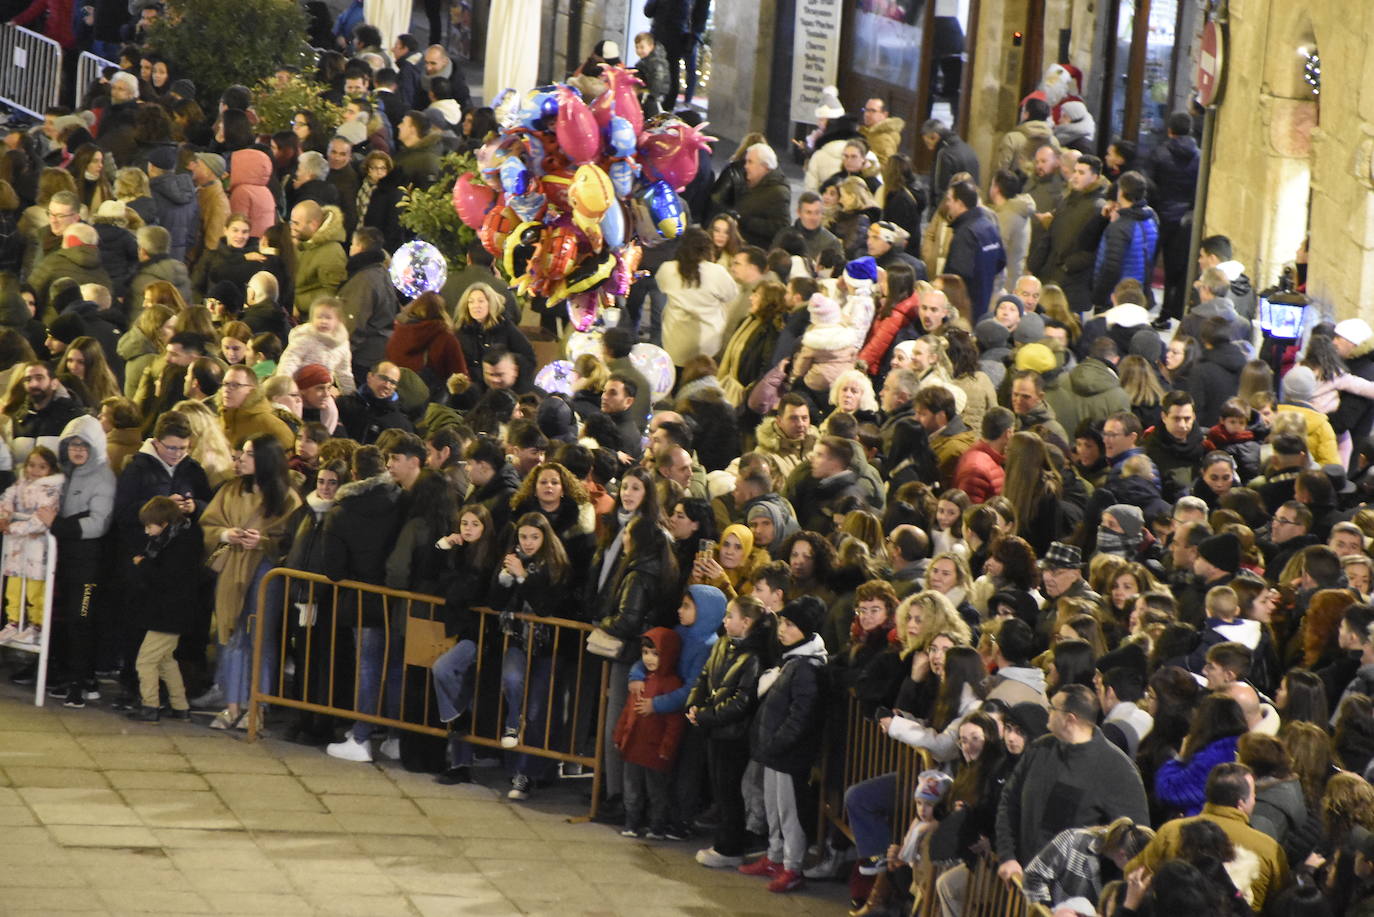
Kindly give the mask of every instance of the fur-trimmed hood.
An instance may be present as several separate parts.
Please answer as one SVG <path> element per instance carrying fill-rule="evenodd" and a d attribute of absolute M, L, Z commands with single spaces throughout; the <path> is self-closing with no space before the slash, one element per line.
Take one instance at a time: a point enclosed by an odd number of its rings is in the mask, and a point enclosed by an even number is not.
<path fill-rule="evenodd" d="M 388 472 L 383 472 L 377 475 L 341 486 L 336 494 L 335 500 L 336 504 L 348 499 L 368 494 L 375 491 L 381 490 L 388 493 L 394 498 L 399 496 L 400 488 Z"/>
<path fill-rule="evenodd" d="M 322 208 L 324 213 L 324 218 L 320 226 L 310 238 L 300 243 L 301 251 L 307 251 L 317 248 L 331 242 L 339 242 L 342 246 L 346 241 L 346 233 L 343 213 L 337 205 L 327 205 Z"/>
<path fill-rule="evenodd" d="M 308 322 L 298 325 L 291 329 L 288 336 L 288 346 L 295 346 L 308 345 L 313 343 L 328 348 L 348 347 L 349 343 L 349 336 L 347 328 L 343 322 L 339 321 L 333 333 L 327 334 L 321 332 Z"/>
<path fill-rule="evenodd" d="M 802 345 L 816 351 L 826 351 L 839 352 L 855 347 L 855 330 L 844 324 L 821 325 L 811 325 L 803 335 L 801 341 Z"/>

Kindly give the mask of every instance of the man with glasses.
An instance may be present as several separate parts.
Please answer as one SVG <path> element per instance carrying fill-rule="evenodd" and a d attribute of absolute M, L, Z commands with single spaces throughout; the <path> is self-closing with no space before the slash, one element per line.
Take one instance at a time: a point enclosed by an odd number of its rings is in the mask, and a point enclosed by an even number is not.
<path fill-rule="evenodd" d="M 57 452 L 61 432 L 71 420 L 86 413 L 55 377 L 49 365 L 38 360 L 18 365 L 15 371 L 21 374 L 25 395 L 14 425 L 14 438 L 11 445 L 15 467 L 22 465 L 31 451 L 39 444 Z"/>
<path fill-rule="evenodd" d="M 1312 545 L 1319 544 L 1321 540 L 1310 531 L 1313 523 L 1313 514 L 1308 506 L 1296 500 L 1290 500 L 1281 505 L 1271 518 L 1269 538 L 1259 540 L 1258 546 L 1265 559 L 1265 570 L 1271 573 L 1271 578 L 1277 577 L 1289 560 L 1297 553 Z"/>
<path fill-rule="evenodd" d="M 365 383 L 354 392 L 337 399 L 340 423 L 349 437 L 363 444 L 373 444 L 384 429 L 399 429 L 409 433 L 414 433 L 413 423 L 401 408 L 397 389 L 401 379 L 401 370 L 395 364 L 383 361 L 377 364 L 367 375 Z"/>
<path fill-rule="evenodd" d="M 1142 429 L 1139 419 L 1133 412 L 1118 412 L 1109 416 L 1102 426 L 1102 437 L 1104 452 L 1108 462 L 1108 481 L 1120 479 L 1122 466 L 1126 460 L 1135 455 L 1142 454 L 1144 450 L 1136 444 Z"/>
<path fill-rule="evenodd" d="M 112 288 L 113 284 L 100 259 L 97 230 L 90 225 L 80 222 L 80 208 L 75 196 L 67 192 L 59 192 L 47 205 L 55 247 L 38 260 L 29 275 L 29 283 L 33 287 L 40 312 L 49 303 L 49 288 L 56 279 L 70 277 L 79 284 L 93 283 Z M 69 206 L 58 201 L 64 194 L 72 200 Z"/>
<path fill-rule="evenodd" d="M 188 419 L 181 413 L 169 410 L 158 418 L 152 438 L 146 440 L 119 476 L 115 492 L 113 516 L 116 539 L 116 581 L 124 596 L 132 595 L 129 585 L 133 567 L 132 558 L 144 551 L 148 540 L 138 516 L 140 508 L 155 495 L 169 497 L 192 519 L 197 519 L 213 495 L 204 469 L 189 453 L 193 433 Z M 123 702 L 131 709 L 139 703 L 137 676 L 133 666 L 144 633 L 132 624 L 131 615 L 119 615 L 109 625 L 112 632 L 102 637 L 104 659 L 96 664 L 102 670 L 111 664 L 122 669 Z M 192 670 L 205 671 L 203 653 L 209 625 L 207 604 L 203 628 L 198 628 L 201 658 L 192 663 Z M 223 705 L 223 697 L 197 697 L 191 705 L 218 709 Z M 187 683 L 188 696 L 205 690 L 204 681 Z"/>
<path fill-rule="evenodd" d="M 1138 824 L 1149 824 L 1149 809 L 1139 771 L 1125 753 L 1108 741 L 1096 725 L 1099 709 L 1091 688 L 1081 685 L 1068 685 L 1056 693 L 1050 702 L 1049 725 L 1052 741 L 1040 741 L 1029 746 L 1005 786 L 998 809 L 996 843 L 999 876 L 1007 881 L 1022 874 L 1022 862 L 1028 862 L 1063 829 L 1109 824 L 1123 815 Z"/>
<path fill-rule="evenodd" d="M 881 165 L 885 165 L 890 157 L 899 151 L 902 146 L 901 135 L 906 123 L 903 119 L 890 114 L 883 99 L 877 98 L 870 98 L 865 103 L 863 110 L 863 123 L 859 129 L 860 133 L 868 143 L 870 149 L 878 158 Z"/>
<path fill-rule="evenodd" d="M 230 444 L 237 445 L 261 435 L 272 435 L 289 455 L 294 447 L 295 438 L 290 428 L 277 416 L 259 388 L 257 376 L 250 367 L 235 364 L 225 372 L 222 385 L 222 401 L 221 420 Z"/>

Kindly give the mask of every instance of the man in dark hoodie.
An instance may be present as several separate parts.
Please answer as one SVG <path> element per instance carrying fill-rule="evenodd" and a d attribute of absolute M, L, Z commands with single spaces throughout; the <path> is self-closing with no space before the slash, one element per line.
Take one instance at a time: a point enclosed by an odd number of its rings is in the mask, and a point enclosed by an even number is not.
<path fill-rule="evenodd" d="M 148 153 L 148 171 L 152 196 L 157 206 L 159 224 L 169 232 L 171 239 L 169 254 L 174 260 L 184 263 L 187 253 L 195 247 L 200 233 L 199 206 L 195 183 L 190 174 L 176 171 L 178 153 L 175 146 L 158 146 Z"/>
<path fill-rule="evenodd" d="M 1213 315 L 1203 320 L 1198 337 L 1204 347 L 1189 379 L 1189 389 L 1196 406 L 1198 424 L 1206 430 L 1218 422 L 1222 407 L 1229 396 L 1238 390 L 1241 372 L 1247 361 L 1246 355 L 1232 338 L 1232 322 L 1226 317 Z"/>
<path fill-rule="evenodd" d="M 1191 134 L 1193 118 L 1186 112 L 1176 112 L 1168 118 L 1166 142 L 1155 147 L 1145 170 L 1155 185 L 1155 205 L 1159 217 L 1160 245 L 1164 269 L 1164 296 L 1160 319 L 1181 318 L 1186 296 L 1187 265 L 1190 225 L 1184 221 L 1193 211 L 1200 162 L 1199 147 Z"/>
<path fill-rule="evenodd" d="M 1161 480 L 1163 498 L 1171 503 L 1187 493 L 1202 457 L 1206 454 L 1204 431 L 1197 423 L 1198 417 L 1192 397 L 1187 392 L 1169 391 L 1162 401 L 1162 424 L 1146 436 L 1143 443 L 1146 453 L 1155 464 Z"/>
<path fill-rule="evenodd" d="M 484 505 L 491 515 L 497 532 L 504 530 L 511 514 L 510 499 L 519 488 L 521 481 L 518 471 L 506 458 L 505 448 L 501 442 L 490 437 L 478 437 L 466 450 L 467 469 L 473 488 L 465 502 Z"/>

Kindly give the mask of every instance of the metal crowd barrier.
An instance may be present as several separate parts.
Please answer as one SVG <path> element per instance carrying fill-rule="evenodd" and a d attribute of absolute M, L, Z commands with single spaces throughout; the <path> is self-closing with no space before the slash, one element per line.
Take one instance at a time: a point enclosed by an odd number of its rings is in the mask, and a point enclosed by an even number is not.
<path fill-rule="evenodd" d="M 46 543 L 46 568 L 44 580 L 44 611 L 41 637 L 37 644 L 4 643 L 0 645 L 9 649 L 38 655 L 34 704 L 41 707 L 45 703 L 47 683 L 47 672 L 51 641 L 56 619 L 56 611 L 54 582 L 57 557 L 57 538 L 49 533 L 44 536 Z M 20 609 L 7 608 L 11 620 L 17 619 L 18 626 L 22 628 L 28 624 L 27 612 L 28 600 L 28 579 L 22 578 L 21 583 Z M 4 586 L 9 577 L 5 577 L 0 583 L 0 598 L 5 594 Z"/>
<path fill-rule="evenodd" d="M 853 834 L 844 816 L 844 792 L 854 784 L 889 773 L 897 774 L 892 810 L 892 842 L 900 844 L 915 815 L 914 791 L 919 773 L 936 765 L 928 753 L 888 737 L 871 717 L 866 716 L 858 700 L 850 696 L 845 709 L 845 723 L 832 725 L 831 742 L 838 733 L 843 735 L 843 759 L 840 763 L 840 783 L 825 778 L 820 813 L 822 835 L 827 823 L 852 839 Z M 1049 917 L 1049 910 L 1025 899 L 1019 878 L 1009 884 L 997 878 L 997 863 L 992 858 L 982 858 L 971 873 L 964 902 L 964 917 Z M 939 917 L 941 911 L 934 888 L 944 869 L 924 867 L 917 880 L 922 889 L 913 917 Z M 827 769 L 833 764 L 827 758 Z"/>
<path fill-rule="evenodd" d="M 0 26 L 0 102 L 41 120 L 45 109 L 58 103 L 61 80 L 62 50 L 57 41 L 25 28 L 6 24 Z"/>
<path fill-rule="evenodd" d="M 445 738 L 450 728 L 437 718 L 431 664 L 451 646 L 436 615 L 445 603 L 440 597 L 345 580 L 336 583 L 324 576 L 278 567 L 264 576 L 259 588 L 258 613 L 267 608 L 269 587 L 281 580 L 281 621 L 275 645 L 267 645 L 265 629 L 253 621 L 252 691 L 248 734 L 251 741 L 259 736 L 261 705 L 267 704 Z M 499 628 L 499 611 L 476 607 L 479 618 L 477 649 L 472 672 L 471 732 L 462 737 L 469 743 L 583 766 L 593 774 L 590 818 L 595 816 L 600 802 L 600 781 L 609 674 L 608 662 L 585 652 L 585 643 L 594 626 L 583 622 L 518 614 L 518 620 L 550 628 L 551 663 L 543 698 L 544 726 L 534 736 L 523 731 L 515 748 L 503 748 L 500 736 L 507 704 L 499 684 L 491 685 L 492 666 L 498 675 L 510 640 Z M 351 628 L 362 627 L 364 596 L 381 597 L 388 636 L 381 671 L 385 672 L 392 653 L 399 653 L 403 668 L 397 718 L 385 716 L 381 695 L 376 700 L 376 714 L 362 713 L 356 674 L 361 662 L 361 645 L 353 642 Z M 355 667 L 352 685 L 337 685 L 335 658 L 341 649 L 348 649 Z M 298 603 L 318 608 L 316 622 L 334 626 L 289 626 Z M 532 660 L 526 653 L 522 721 L 529 704 Z M 403 615 L 402 646 L 392 646 L 392 615 Z M 269 665 L 275 677 L 273 694 L 263 691 L 262 671 Z M 379 695 L 385 692 L 385 677 L 379 679 Z M 582 696 L 596 690 L 596 698 Z"/>
<path fill-rule="evenodd" d="M 76 81 L 76 90 L 79 95 L 79 106 L 85 107 L 89 100 L 89 89 L 101 76 L 105 68 L 110 67 L 118 68 L 118 64 L 87 51 L 82 51 L 78 59 Z"/>

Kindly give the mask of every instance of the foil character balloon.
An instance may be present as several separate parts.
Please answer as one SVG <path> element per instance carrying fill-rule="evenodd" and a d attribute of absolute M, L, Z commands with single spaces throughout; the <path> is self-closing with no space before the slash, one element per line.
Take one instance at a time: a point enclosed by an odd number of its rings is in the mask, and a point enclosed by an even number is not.
<path fill-rule="evenodd" d="M 633 129 L 636 136 L 642 132 L 644 123 L 643 111 L 636 93 L 636 87 L 642 87 L 644 83 L 623 67 L 603 66 L 601 75 L 609 89 L 593 102 L 594 114 L 598 124 L 604 128 L 609 127 L 612 119 L 617 116 L 625 118 Z"/>
<path fill-rule="evenodd" d="M 501 255 L 506 237 L 520 222 L 514 211 L 499 200 L 497 204 L 487 214 L 478 232 L 479 239 L 486 250 L 494 256 Z"/>
<path fill-rule="evenodd" d="M 647 207 L 654 230 L 664 239 L 670 240 L 675 239 L 686 229 L 687 223 L 686 209 L 681 199 L 670 185 L 665 181 L 656 181 L 638 194 Z"/>
<path fill-rule="evenodd" d="M 639 137 L 639 156 L 646 172 L 652 179 L 665 181 L 676 190 L 681 190 L 696 177 L 699 161 L 698 150 L 709 150 L 709 141 L 716 139 L 707 136 L 698 128 L 690 126 L 678 120 L 673 120 L 647 131 Z"/>
<path fill-rule="evenodd" d="M 626 232 L 626 222 L 623 208 L 617 203 L 612 203 L 600 220 L 599 227 L 604 243 L 612 249 L 618 249 L 624 245 Z"/>
<path fill-rule="evenodd" d="M 595 324 L 600 296 L 594 291 L 568 297 L 566 305 L 571 323 L 576 332 L 588 332 Z"/>
<path fill-rule="evenodd" d="M 555 124 L 555 132 L 560 148 L 572 163 L 581 164 L 592 161 L 600 152 L 600 131 L 595 118 L 580 96 L 564 85 L 558 88 L 559 109 Z"/>
<path fill-rule="evenodd" d="M 499 187 L 499 171 L 502 157 L 500 153 L 501 147 L 501 140 L 495 138 L 481 145 L 476 152 L 477 167 L 485 182 L 493 187 Z"/>
<path fill-rule="evenodd" d="M 523 135 L 527 151 L 530 172 L 537 177 L 544 173 L 544 161 L 547 155 L 546 147 L 542 139 L 537 133 L 530 132 Z"/>
<path fill-rule="evenodd" d="M 503 189 L 510 195 L 524 195 L 529 189 L 530 175 L 526 166 L 518 157 L 510 156 L 500 166 L 500 178 Z"/>
<path fill-rule="evenodd" d="M 508 205 L 522 221 L 530 221 L 539 219 L 546 207 L 546 200 L 543 194 L 532 191 L 527 193 L 509 198 Z"/>
<path fill-rule="evenodd" d="M 543 232 L 543 223 L 530 221 L 521 224 L 512 231 L 505 241 L 501 263 L 507 276 L 513 281 L 524 276 L 528 270 L 530 260 Z"/>
<path fill-rule="evenodd" d="M 452 196 L 455 209 L 463 223 L 471 228 L 476 229 L 480 227 L 486 215 L 495 204 L 498 195 L 494 190 L 478 182 L 475 175 L 470 172 L 459 176 L 453 188 Z"/>
<path fill-rule="evenodd" d="M 561 213 L 567 213 L 572 209 L 568 197 L 573 175 L 566 169 L 561 169 L 557 171 L 546 173 L 540 181 L 540 189 L 547 199 L 548 205 Z"/>
<path fill-rule="evenodd" d="M 641 172 L 641 166 L 631 157 L 613 159 L 607 170 L 618 198 L 627 198 L 633 190 L 634 184 Z"/>
<path fill-rule="evenodd" d="M 568 198 L 579 226 L 583 228 L 599 222 L 601 217 L 615 201 L 615 190 L 609 176 L 596 164 L 584 164 L 575 171 L 569 191 Z"/>
<path fill-rule="evenodd" d="M 621 116 L 613 116 L 607 129 L 607 139 L 615 155 L 619 157 L 626 157 L 636 154 L 638 139 L 629 121 Z"/>

